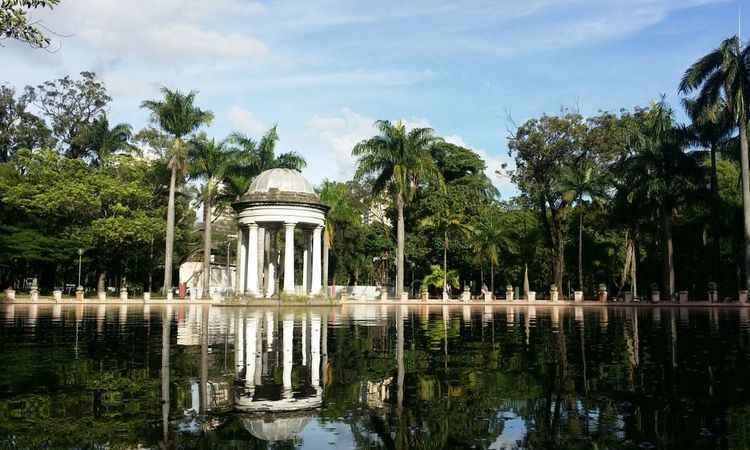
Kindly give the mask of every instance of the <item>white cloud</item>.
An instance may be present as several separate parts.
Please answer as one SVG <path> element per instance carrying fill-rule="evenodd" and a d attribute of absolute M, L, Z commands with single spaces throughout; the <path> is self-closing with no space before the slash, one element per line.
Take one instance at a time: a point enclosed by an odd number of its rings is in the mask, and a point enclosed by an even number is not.
<path fill-rule="evenodd" d="M 267 131 L 270 127 L 251 112 L 236 105 L 231 107 L 227 113 L 228 119 L 234 130 L 243 132 L 254 138 L 258 138 Z"/>
<path fill-rule="evenodd" d="M 356 159 L 351 155 L 352 148 L 359 142 L 376 134 L 376 130 L 374 126 L 375 119 L 357 113 L 348 108 L 342 108 L 337 116 L 324 116 L 316 115 L 308 121 L 306 127 L 308 136 L 315 141 L 321 150 L 321 159 L 312 162 L 311 167 L 317 165 L 327 177 L 343 180 L 351 178 L 355 170 Z"/>

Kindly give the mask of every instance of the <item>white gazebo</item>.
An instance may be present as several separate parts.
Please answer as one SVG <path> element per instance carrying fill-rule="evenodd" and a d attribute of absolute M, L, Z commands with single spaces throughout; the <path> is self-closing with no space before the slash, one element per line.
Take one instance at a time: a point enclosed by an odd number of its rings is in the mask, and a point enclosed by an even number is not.
<path fill-rule="evenodd" d="M 311 185 L 298 171 L 289 169 L 272 169 L 263 172 L 257 176 L 245 194 L 233 205 L 239 221 L 239 234 L 237 256 L 238 278 L 237 294 L 258 297 L 271 297 L 277 292 L 276 279 L 283 280 L 283 292 L 287 294 L 318 295 L 322 292 L 322 236 L 328 207 L 323 205 Z M 298 229 L 301 238 L 301 283 L 297 285 L 295 279 L 295 233 Z M 283 245 L 277 245 L 283 229 Z"/>

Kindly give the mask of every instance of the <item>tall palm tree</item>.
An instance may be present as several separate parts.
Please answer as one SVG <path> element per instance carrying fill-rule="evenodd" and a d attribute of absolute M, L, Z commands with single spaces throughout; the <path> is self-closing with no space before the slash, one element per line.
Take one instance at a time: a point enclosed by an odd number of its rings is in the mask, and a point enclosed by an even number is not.
<path fill-rule="evenodd" d="M 565 167 L 561 176 L 561 189 L 567 199 L 576 205 L 579 210 L 578 253 L 578 272 L 579 290 L 583 291 L 583 226 L 584 210 L 583 210 L 588 200 L 593 204 L 599 203 L 607 197 L 606 186 L 606 175 L 600 170 L 595 161 L 584 156 L 576 162 L 573 166 Z"/>
<path fill-rule="evenodd" d="M 711 196 L 710 207 L 712 219 L 711 224 L 713 263 L 713 270 L 714 280 L 717 280 L 720 258 L 720 239 L 719 210 L 720 198 L 718 190 L 717 159 L 717 153 L 721 147 L 725 147 L 731 138 L 733 132 L 736 127 L 726 106 L 726 102 L 722 100 L 699 110 L 696 100 L 687 98 L 683 100 L 683 105 L 692 122 L 689 128 L 689 136 L 694 144 L 708 149 L 710 154 L 710 190 Z"/>
<path fill-rule="evenodd" d="M 353 208 L 349 194 L 352 188 L 352 183 L 341 183 L 325 179 L 322 183 L 319 189 L 319 193 L 321 202 L 330 208 L 327 215 L 323 239 L 323 279 L 324 287 L 328 288 L 328 269 L 329 253 L 331 248 L 336 240 L 336 234 L 340 225 L 346 225 L 355 223 L 359 218 L 361 210 Z"/>
<path fill-rule="evenodd" d="M 80 134 L 76 136 L 75 141 L 77 147 L 81 149 L 81 154 L 86 156 L 94 166 L 101 166 L 113 155 L 119 152 L 130 152 L 136 149 L 130 142 L 133 136 L 131 125 L 124 123 L 119 123 L 110 128 L 110 124 L 106 115 L 102 114 L 84 128 Z"/>
<path fill-rule="evenodd" d="M 355 145 L 352 151 L 353 156 L 359 158 L 355 178 L 361 179 L 370 176 L 374 178 L 372 183 L 373 195 L 385 191 L 394 196 L 397 213 L 397 263 L 396 296 L 400 297 L 404 284 L 404 251 L 405 239 L 404 208 L 424 180 L 442 184 L 440 173 L 433 161 L 430 150 L 439 139 L 435 137 L 432 128 L 416 128 L 409 131 L 403 122 L 392 123 L 386 120 L 380 120 L 374 123 L 380 134 L 362 141 Z"/>
<path fill-rule="evenodd" d="M 633 137 L 634 154 L 623 161 L 619 168 L 622 174 L 622 185 L 627 197 L 634 200 L 632 204 L 638 205 L 642 211 L 655 211 L 661 222 L 663 265 L 663 288 L 671 296 L 675 292 L 675 279 L 672 232 L 673 217 L 675 209 L 697 191 L 702 175 L 701 169 L 694 158 L 684 152 L 687 142 L 684 131 L 675 125 L 672 109 L 663 102 L 654 104 L 645 112 L 641 129 Z"/>
<path fill-rule="evenodd" d="M 504 232 L 507 228 L 502 223 L 499 211 L 494 205 L 490 205 L 481 216 L 474 231 L 475 232 L 474 247 L 476 253 L 480 256 L 481 260 L 487 260 L 490 264 L 490 290 L 494 295 L 494 280 L 495 270 L 499 262 L 500 250 L 508 245 L 508 239 Z"/>
<path fill-rule="evenodd" d="M 440 211 L 434 211 L 434 215 L 427 217 L 421 221 L 420 227 L 436 230 L 443 238 L 443 273 L 448 273 L 447 262 L 447 257 L 449 245 L 449 237 L 457 235 L 462 236 L 468 236 L 474 233 L 474 228 L 466 223 L 467 219 L 463 214 L 452 211 L 448 207 Z M 444 283 L 442 287 L 444 295 L 447 293 L 447 277 L 444 277 Z"/>
<path fill-rule="evenodd" d="M 213 114 L 209 111 L 205 111 L 195 106 L 194 103 L 197 92 L 193 91 L 186 93 L 164 87 L 160 90 L 165 98 L 161 100 L 149 100 L 142 102 L 141 107 L 151 112 L 151 120 L 163 130 L 174 138 L 168 159 L 168 167 L 171 173 L 170 178 L 167 218 L 165 259 L 164 270 L 164 291 L 166 295 L 172 289 L 172 275 L 175 217 L 175 192 L 179 175 L 180 181 L 187 170 L 187 147 L 185 138 L 202 126 L 210 124 L 213 119 Z"/>
<path fill-rule="evenodd" d="M 203 293 L 210 293 L 210 263 L 212 234 L 213 208 L 214 200 L 218 198 L 225 180 L 236 161 L 237 153 L 228 147 L 222 142 L 217 142 L 213 139 L 208 139 L 204 133 L 190 141 L 188 156 L 190 164 L 189 175 L 192 179 L 204 181 L 201 190 L 204 217 L 203 254 Z"/>
<path fill-rule="evenodd" d="M 279 137 L 276 126 L 274 126 L 258 141 L 240 132 L 231 133 L 227 140 L 228 144 L 239 152 L 238 164 L 231 174 L 238 184 L 242 185 L 246 183 L 248 187 L 254 177 L 266 170 L 277 168 L 293 169 L 300 171 L 306 167 L 306 159 L 296 152 L 290 151 L 276 155 L 275 150 Z"/>
<path fill-rule="evenodd" d="M 723 101 L 734 123 L 739 129 L 744 228 L 744 244 L 745 288 L 750 287 L 750 164 L 748 152 L 748 108 L 747 103 L 750 86 L 750 46 L 743 47 L 739 35 L 723 40 L 719 47 L 702 57 L 686 70 L 679 85 L 679 92 L 686 94 L 698 91 L 695 105 L 698 111 L 703 111 Z"/>

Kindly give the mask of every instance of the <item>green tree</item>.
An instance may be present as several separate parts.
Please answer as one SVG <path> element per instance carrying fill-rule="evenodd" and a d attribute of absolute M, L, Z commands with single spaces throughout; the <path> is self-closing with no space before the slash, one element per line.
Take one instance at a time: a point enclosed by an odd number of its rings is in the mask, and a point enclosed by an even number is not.
<path fill-rule="evenodd" d="M 59 0 L 3 0 L 0 6 L 0 41 L 7 39 L 13 39 L 24 43 L 36 48 L 48 48 L 51 44 L 51 40 L 45 33 L 43 25 L 36 21 L 29 19 L 28 13 L 33 10 L 47 8 L 52 9 L 59 4 Z"/>
<path fill-rule="evenodd" d="M 47 81 L 35 87 L 26 86 L 24 96 L 37 107 L 50 123 L 53 135 L 61 146 L 61 150 L 70 158 L 80 158 L 86 156 L 85 150 L 78 141 L 79 135 L 99 117 L 106 112 L 106 108 L 111 100 L 102 81 L 97 79 L 95 73 L 85 71 L 80 73 L 81 79 L 73 79 L 69 76 L 54 80 Z"/>
<path fill-rule="evenodd" d="M 182 180 L 184 174 L 187 170 L 187 145 L 184 139 L 199 128 L 212 122 L 213 114 L 209 111 L 202 110 L 194 105 L 197 92 L 193 91 L 186 93 L 164 87 L 160 90 L 164 96 L 163 100 L 150 100 L 142 102 L 141 107 L 151 111 L 151 120 L 174 139 L 168 157 L 168 166 L 170 170 L 169 197 L 167 213 L 166 242 L 164 273 L 164 290 L 165 294 L 172 290 L 172 281 L 175 217 L 175 193 L 178 177 Z"/>
<path fill-rule="evenodd" d="M 683 75 L 679 87 L 680 92 L 687 94 L 697 91 L 695 106 L 696 111 L 706 111 L 723 102 L 739 130 L 741 179 L 743 199 L 745 288 L 750 288 L 750 167 L 747 124 L 748 120 L 748 89 L 750 85 L 750 47 L 746 46 L 743 49 L 739 35 L 723 40 L 719 47 L 702 57 L 690 66 Z"/>
<path fill-rule="evenodd" d="M 203 206 L 203 290 L 205 294 L 210 294 L 210 273 L 212 226 L 214 211 L 214 200 L 218 198 L 226 177 L 236 163 L 237 153 L 227 147 L 224 142 L 217 142 L 203 134 L 190 141 L 188 154 L 189 168 L 189 175 L 193 179 L 202 181 L 201 194 Z"/>
<path fill-rule="evenodd" d="M 623 187 L 641 211 L 656 211 L 655 217 L 661 221 L 661 244 L 663 264 L 663 288 L 671 296 L 675 291 L 674 247 L 673 240 L 673 223 L 675 210 L 679 205 L 688 201 L 698 191 L 702 176 L 702 171 L 695 159 L 685 153 L 686 139 L 684 131 L 675 125 L 672 109 L 663 101 L 654 104 L 645 112 L 640 132 L 633 137 L 634 154 L 623 161 L 621 168 L 624 180 Z"/>
<path fill-rule="evenodd" d="M 606 200 L 607 194 L 607 176 L 598 166 L 596 162 L 584 155 L 570 166 L 565 167 L 561 176 L 560 187 L 569 201 L 573 201 L 579 210 L 578 239 L 578 274 L 579 290 L 583 291 L 583 231 L 584 209 L 587 202 L 594 204 L 600 204 Z"/>
<path fill-rule="evenodd" d="M 102 166 L 106 161 L 114 155 L 120 152 L 128 153 L 136 150 L 130 142 L 132 135 L 132 128 L 129 124 L 123 123 L 116 124 L 111 128 L 106 114 L 103 114 L 98 117 L 89 125 L 85 127 L 75 139 L 76 146 L 81 149 L 81 154 L 87 156 L 95 166 Z"/>
<path fill-rule="evenodd" d="M 413 198 L 414 194 L 425 181 L 441 184 L 440 174 L 430 153 L 432 146 L 438 141 L 431 128 L 416 128 L 409 131 L 403 122 L 392 123 L 385 120 L 380 120 L 375 123 L 380 135 L 361 141 L 353 147 L 352 154 L 359 159 L 355 178 L 373 177 L 372 184 L 373 194 L 387 192 L 394 197 L 397 213 L 397 258 L 396 297 L 400 296 L 404 286 L 404 248 L 405 240 L 404 207 Z"/>
<path fill-rule="evenodd" d="M 9 161 L 21 148 L 36 149 L 46 146 L 53 147 L 55 142 L 51 137 L 51 132 L 42 119 L 29 111 L 29 99 L 23 95 L 16 99 L 14 88 L 4 85 L 0 85 L 0 163 Z"/>
<path fill-rule="evenodd" d="M 588 130 L 586 123 L 579 114 L 567 113 L 560 116 L 550 116 L 544 115 L 538 119 L 531 119 L 519 127 L 509 139 L 508 143 L 510 151 L 515 153 L 516 168 L 511 178 L 518 186 L 522 193 L 536 208 L 545 231 L 548 245 L 551 251 L 552 281 L 558 286 L 562 286 L 565 269 L 565 235 L 573 200 L 560 182 L 566 171 L 584 154 Z"/>

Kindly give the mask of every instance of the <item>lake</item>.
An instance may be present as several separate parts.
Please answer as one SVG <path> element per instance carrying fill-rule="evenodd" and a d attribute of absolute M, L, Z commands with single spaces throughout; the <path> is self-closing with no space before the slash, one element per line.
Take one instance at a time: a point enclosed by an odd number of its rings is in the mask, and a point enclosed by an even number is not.
<path fill-rule="evenodd" d="M 199 305 L 0 305 L 0 448 L 351 449 L 356 448 L 611 449 L 741 449 L 750 447 L 750 311 L 738 308 L 614 307 L 553 307 L 360 305 L 325 308 L 242 308 Z"/>

